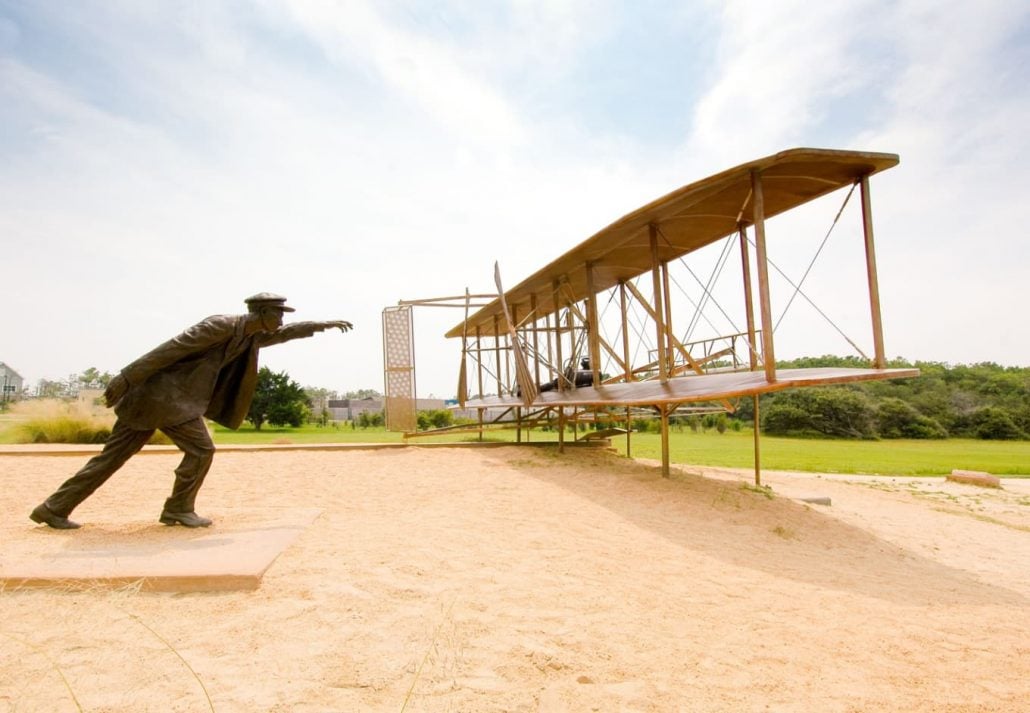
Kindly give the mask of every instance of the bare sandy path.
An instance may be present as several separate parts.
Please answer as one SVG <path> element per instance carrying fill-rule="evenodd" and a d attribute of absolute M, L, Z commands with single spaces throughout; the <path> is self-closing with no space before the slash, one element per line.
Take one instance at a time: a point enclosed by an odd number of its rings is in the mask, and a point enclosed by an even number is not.
<path fill-rule="evenodd" d="M 220 453 L 197 508 L 218 522 L 283 508 L 318 507 L 324 512 L 275 563 L 256 592 L 178 595 L 99 591 L 9 591 L 0 593 L 0 710 L 65 711 L 88 711 L 208 710 L 207 694 L 216 711 L 740 711 L 1030 711 L 1030 481 L 1007 481 L 1001 492 L 923 481 L 765 474 L 777 498 L 745 488 L 746 472 L 691 469 L 663 481 L 654 467 L 595 452 L 510 448 L 482 450 L 454 448 L 380 451 Z M 164 454 L 137 457 L 74 513 L 87 527 L 71 534 L 34 527 L 25 517 L 33 505 L 81 464 L 80 457 L 0 457 L 0 543 L 52 537 L 167 538 L 190 534 L 155 522 L 178 457 Z M 800 495 L 829 495 L 832 507 L 806 506 L 790 498 Z"/>

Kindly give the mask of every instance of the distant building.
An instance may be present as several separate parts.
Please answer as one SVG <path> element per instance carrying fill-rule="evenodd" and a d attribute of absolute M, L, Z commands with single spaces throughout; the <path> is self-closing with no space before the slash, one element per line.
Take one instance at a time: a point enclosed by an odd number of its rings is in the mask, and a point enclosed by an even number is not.
<path fill-rule="evenodd" d="M 0 397 L 4 401 L 10 401 L 18 398 L 22 391 L 23 387 L 23 377 L 4 363 L 0 361 L 0 385 L 2 385 L 2 392 L 0 392 Z"/>
<path fill-rule="evenodd" d="M 437 410 L 446 408 L 446 403 L 444 399 L 416 399 L 416 410 L 420 411 Z"/>
<path fill-rule="evenodd" d="M 336 421 L 353 420 L 359 418 L 363 412 L 382 412 L 384 408 L 383 398 L 371 398 L 329 400 L 327 406 L 331 419 Z M 416 399 L 416 411 L 433 410 L 445 408 L 445 401 L 441 399 Z"/>
<path fill-rule="evenodd" d="M 328 400 L 327 408 L 333 421 L 346 421 L 358 419 L 363 412 L 378 412 L 383 410 L 383 399 L 370 397 L 362 399 L 350 399 Z"/>

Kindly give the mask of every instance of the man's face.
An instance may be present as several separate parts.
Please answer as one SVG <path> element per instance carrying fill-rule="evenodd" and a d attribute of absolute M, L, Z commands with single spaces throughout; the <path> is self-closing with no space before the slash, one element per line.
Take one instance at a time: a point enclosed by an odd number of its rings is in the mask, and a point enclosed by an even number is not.
<path fill-rule="evenodd" d="M 260 323 L 263 331 L 270 332 L 274 332 L 282 326 L 283 322 L 283 311 L 272 307 L 266 307 L 261 309 L 259 313 L 260 317 Z"/>

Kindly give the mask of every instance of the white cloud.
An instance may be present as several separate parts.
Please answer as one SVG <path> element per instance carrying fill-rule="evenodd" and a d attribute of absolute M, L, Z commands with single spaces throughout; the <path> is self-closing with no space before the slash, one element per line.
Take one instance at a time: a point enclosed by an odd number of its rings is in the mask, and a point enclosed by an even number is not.
<path fill-rule="evenodd" d="M 487 143 L 498 142 L 505 147 L 516 146 L 526 141 L 527 130 L 502 95 L 470 67 L 462 65 L 453 49 L 427 36 L 414 34 L 387 24 L 377 12 L 374 4 L 356 1 L 341 5 L 332 5 L 312 0 L 285 0 L 285 9 L 320 46 L 329 58 L 337 62 L 370 64 L 387 84 L 413 101 L 429 116 L 456 133 Z"/>
<path fill-rule="evenodd" d="M 822 119 L 822 109 L 828 100 L 854 90 L 869 80 L 863 58 L 856 54 L 857 38 L 870 29 L 870 2 L 832 3 L 809 3 L 801 0 L 785 3 L 758 3 L 743 0 L 723 4 L 718 64 L 709 72 L 711 86 L 696 106 L 691 134 L 683 151 L 684 161 L 716 170 L 792 146 L 802 145 Z"/>

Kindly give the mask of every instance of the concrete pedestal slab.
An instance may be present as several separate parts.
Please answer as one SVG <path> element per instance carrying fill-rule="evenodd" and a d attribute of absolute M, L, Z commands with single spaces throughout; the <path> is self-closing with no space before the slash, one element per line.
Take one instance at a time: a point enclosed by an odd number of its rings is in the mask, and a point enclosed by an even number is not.
<path fill-rule="evenodd" d="M 55 530 L 41 526 L 35 529 L 39 538 L 30 538 L 0 549 L 0 588 L 7 590 L 29 587 L 65 588 L 112 587 L 126 586 L 139 582 L 142 590 L 173 592 L 251 590 L 259 588 L 263 575 L 276 559 L 321 513 L 319 509 L 276 509 L 272 510 L 210 513 L 215 522 L 212 527 L 191 529 L 178 526 L 165 526 L 156 522 L 86 523 L 81 530 Z"/>

